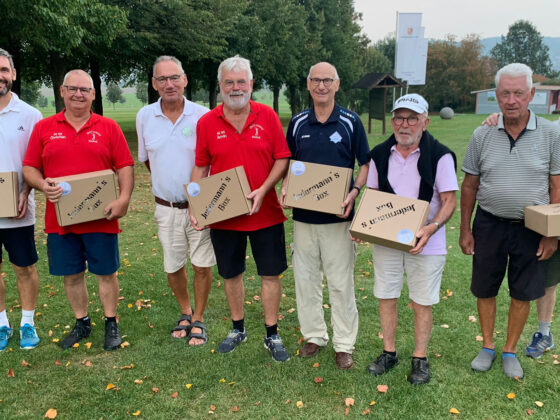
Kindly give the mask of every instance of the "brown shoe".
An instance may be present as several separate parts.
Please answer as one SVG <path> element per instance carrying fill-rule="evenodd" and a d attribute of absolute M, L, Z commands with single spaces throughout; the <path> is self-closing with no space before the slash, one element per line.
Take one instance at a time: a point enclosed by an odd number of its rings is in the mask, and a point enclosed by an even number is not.
<path fill-rule="evenodd" d="M 323 348 L 315 343 L 307 342 L 304 346 L 300 348 L 299 355 L 301 357 L 307 358 L 317 356 L 318 352 Z"/>
<path fill-rule="evenodd" d="M 345 370 L 349 369 L 353 367 L 353 359 L 352 354 L 343 352 L 336 352 L 335 359 L 337 365 L 339 369 Z"/>

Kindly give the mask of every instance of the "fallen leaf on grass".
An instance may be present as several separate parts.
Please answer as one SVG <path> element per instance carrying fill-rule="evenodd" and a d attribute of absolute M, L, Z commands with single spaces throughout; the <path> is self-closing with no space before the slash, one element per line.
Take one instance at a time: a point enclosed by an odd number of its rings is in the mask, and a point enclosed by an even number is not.
<path fill-rule="evenodd" d="M 134 368 L 134 364 L 132 363 L 129 365 L 123 366 L 120 368 L 121 370 L 130 369 Z"/>
<path fill-rule="evenodd" d="M 83 366 L 84 364 L 87 367 L 91 367 L 93 366 L 92 362 L 88 360 L 85 360 L 81 362 Z"/>
<path fill-rule="evenodd" d="M 453 407 L 449 410 L 449 413 L 457 415 L 460 414 L 459 410 Z"/>
<path fill-rule="evenodd" d="M 471 315 L 468 318 L 469 321 L 474 323 L 478 321 L 477 320 L 475 316 Z"/>
<path fill-rule="evenodd" d="M 31 364 L 27 362 L 23 359 L 21 363 L 21 366 L 24 367 L 30 367 L 31 365 Z"/>
<path fill-rule="evenodd" d="M 261 403 L 261 401 L 258 401 L 254 403 L 255 406 L 259 406 Z"/>
<path fill-rule="evenodd" d="M 130 346 L 130 343 L 128 341 L 124 341 L 126 342 L 121 343 L 121 348 L 125 348 Z"/>
<path fill-rule="evenodd" d="M 69 360 L 65 365 L 65 367 L 68 367 L 71 363 Z"/>
<path fill-rule="evenodd" d="M 256 301 L 260 301 L 260 296 L 256 295 L 252 298 Z"/>
<path fill-rule="evenodd" d="M 301 345 L 305 340 L 305 339 L 302 335 L 298 340 L 298 345 Z"/>
<path fill-rule="evenodd" d="M 291 400 L 289 399 L 285 401 L 286 406 L 287 405 L 290 404 Z"/>
<path fill-rule="evenodd" d="M 345 398 L 344 403 L 345 401 L 345 406 L 349 407 L 350 406 L 354 406 L 355 400 L 352 398 Z"/>
<path fill-rule="evenodd" d="M 442 324 L 441 327 L 442 328 L 448 329 L 449 327 L 449 325 L 447 324 Z"/>
<path fill-rule="evenodd" d="M 436 358 L 440 358 L 441 356 L 442 355 L 438 353 L 434 353 L 434 355 Z"/>
<path fill-rule="evenodd" d="M 222 378 L 218 381 L 221 383 L 225 383 L 226 382 L 225 378 Z"/>
<path fill-rule="evenodd" d="M 540 401 L 535 401 L 535 404 L 540 408 L 542 408 L 544 404 L 544 403 Z"/>
<path fill-rule="evenodd" d="M 233 406 L 231 411 L 234 412 L 238 412 L 239 410 L 238 406 Z"/>
<path fill-rule="evenodd" d="M 109 390 L 117 388 L 113 383 L 109 383 L 106 387 L 106 390 Z"/>
<path fill-rule="evenodd" d="M 139 410 L 131 414 L 134 416 L 139 416 L 141 413 L 141 411 Z"/>
<path fill-rule="evenodd" d="M 79 343 L 74 343 L 72 347 L 74 348 L 78 348 L 79 347 Z"/>
<path fill-rule="evenodd" d="M 304 405 L 302 401 L 297 401 L 296 404 L 297 408 L 300 408 L 300 410 L 303 406 Z"/>
<path fill-rule="evenodd" d="M 478 334 L 475 338 L 476 341 L 483 341 L 483 337 L 479 335 Z"/>
<path fill-rule="evenodd" d="M 323 307 L 325 309 L 329 309 L 329 305 L 328 304 L 324 304 Z"/>
<path fill-rule="evenodd" d="M 556 354 L 551 356 L 553 357 L 551 358 L 555 359 L 558 359 L 558 355 Z"/>
<path fill-rule="evenodd" d="M 210 408 L 210 410 L 215 411 L 216 410 L 216 406 L 215 405 L 211 405 Z"/>
<path fill-rule="evenodd" d="M 553 364 L 556 365 L 560 364 L 560 361 L 556 360 L 553 360 Z"/>
<path fill-rule="evenodd" d="M 52 342 L 57 343 L 60 341 L 58 338 L 54 338 L 53 340 L 52 338 Z"/>
<path fill-rule="evenodd" d="M 529 416 L 532 416 L 534 413 L 534 411 L 530 409 L 527 409 L 526 412 Z"/>
<path fill-rule="evenodd" d="M 379 339 L 383 339 L 383 335 L 382 332 L 378 332 L 378 337 Z"/>
<path fill-rule="evenodd" d="M 378 392 L 383 393 L 387 393 L 388 389 L 388 385 L 377 385 L 377 388 Z"/>
<path fill-rule="evenodd" d="M 370 413 L 372 411 L 368 408 L 364 410 L 361 414 L 363 416 L 364 416 Z"/>
<path fill-rule="evenodd" d="M 134 379 L 134 384 L 143 384 L 143 380 L 137 379 L 135 381 Z"/>
<path fill-rule="evenodd" d="M 9 368 L 8 371 L 7 375 L 10 379 L 11 378 L 15 377 L 15 374 L 12 368 Z"/>
<path fill-rule="evenodd" d="M 85 344 L 87 349 L 90 349 L 92 344 L 91 342 L 88 342 Z"/>
<path fill-rule="evenodd" d="M 507 393 L 507 398 L 511 400 L 515 399 L 516 396 L 515 393 L 509 393 L 508 395 Z"/>
<path fill-rule="evenodd" d="M 189 383 L 190 384 L 186 384 L 185 386 L 188 390 L 189 389 L 191 388 L 193 384 Z"/>
<path fill-rule="evenodd" d="M 60 366 L 63 364 L 59 361 L 57 359 L 55 362 L 55 365 Z"/>
<path fill-rule="evenodd" d="M 48 336 L 51 337 L 53 334 L 52 330 L 49 330 L 48 332 Z"/>
<path fill-rule="evenodd" d="M 171 398 L 177 398 L 178 396 L 178 392 L 175 392 L 171 394 Z"/>
<path fill-rule="evenodd" d="M 287 310 L 287 313 L 291 314 L 292 313 L 295 311 L 295 308 L 289 308 L 291 309 Z"/>
<path fill-rule="evenodd" d="M 323 382 L 323 378 L 321 377 L 316 377 L 312 380 L 317 384 L 319 384 Z"/>
<path fill-rule="evenodd" d="M 52 419 L 56 418 L 57 414 L 57 410 L 52 408 L 51 408 L 49 409 L 48 409 L 44 416 L 45 418 Z"/>
<path fill-rule="evenodd" d="M 159 389 L 156 387 L 152 387 L 152 391 L 155 395 L 156 394 L 159 392 Z"/>
<path fill-rule="evenodd" d="M 315 362 L 313 365 L 314 368 L 317 368 L 321 365 L 317 362 Z"/>

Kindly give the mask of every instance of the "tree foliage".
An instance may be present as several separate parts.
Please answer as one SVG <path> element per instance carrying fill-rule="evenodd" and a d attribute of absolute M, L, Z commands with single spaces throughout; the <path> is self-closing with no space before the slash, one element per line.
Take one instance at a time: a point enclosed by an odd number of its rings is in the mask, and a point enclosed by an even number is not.
<path fill-rule="evenodd" d="M 136 84 L 136 91 L 135 89 L 136 96 L 143 105 L 147 104 L 148 102 L 148 83 L 144 82 L 140 82 Z"/>
<path fill-rule="evenodd" d="M 122 89 L 115 83 L 109 83 L 107 86 L 106 96 L 108 101 L 113 104 L 113 109 L 115 108 L 115 104 L 118 102 L 122 103 L 124 98 L 122 95 Z"/>
<path fill-rule="evenodd" d="M 499 67 L 516 62 L 527 64 L 536 74 L 540 74 L 551 77 L 557 75 L 553 70 L 552 63 L 549 56 L 549 47 L 543 42 L 543 38 L 534 25 L 525 20 L 520 20 L 509 26 L 507 35 L 501 37 L 501 42 L 495 45 L 490 52 L 491 57 L 495 59 Z"/>

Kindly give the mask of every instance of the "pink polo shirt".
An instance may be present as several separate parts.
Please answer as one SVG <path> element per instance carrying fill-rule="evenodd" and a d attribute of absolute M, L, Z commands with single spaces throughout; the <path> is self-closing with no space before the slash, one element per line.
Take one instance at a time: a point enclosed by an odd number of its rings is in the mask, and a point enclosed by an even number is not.
<path fill-rule="evenodd" d="M 389 182 L 396 194 L 402 196 L 410 198 L 418 198 L 421 178 L 417 168 L 418 160 L 420 156 L 420 148 L 416 149 L 405 158 L 397 151 L 396 146 L 391 147 L 391 156 L 389 157 L 388 178 Z M 439 193 L 458 190 L 458 185 L 452 156 L 448 153 L 441 158 L 438 163 L 436 176 L 434 186 L 434 193 L 430 205 L 430 213 L 428 219 L 429 222 L 436 216 L 441 207 L 441 201 Z M 445 226 L 442 226 L 429 240 L 421 253 L 423 255 L 447 255 L 445 232 Z M 367 182 L 367 186 L 375 189 L 379 189 L 378 174 L 375 163 L 371 159 Z"/>

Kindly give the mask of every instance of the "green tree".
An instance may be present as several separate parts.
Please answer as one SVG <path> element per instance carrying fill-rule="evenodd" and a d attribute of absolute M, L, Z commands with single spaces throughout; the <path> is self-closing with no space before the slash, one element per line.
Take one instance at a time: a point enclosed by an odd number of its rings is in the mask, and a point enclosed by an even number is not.
<path fill-rule="evenodd" d="M 113 109 L 115 109 L 115 104 L 122 101 L 124 98 L 122 95 L 122 89 L 115 83 L 111 83 L 107 85 L 106 97 L 107 96 L 108 101 L 113 104 Z"/>
<path fill-rule="evenodd" d="M 27 82 L 23 81 L 21 85 L 20 97 L 27 103 L 32 106 L 36 105 L 39 99 L 40 95 L 40 88 L 41 84 L 38 82 Z"/>
<path fill-rule="evenodd" d="M 42 108 L 46 108 L 48 105 L 48 99 L 44 96 L 41 94 L 39 94 L 38 102 L 37 103 L 38 107 Z"/>
<path fill-rule="evenodd" d="M 148 83 L 144 82 L 140 82 L 136 84 L 136 96 L 144 106 L 146 104 L 148 103 Z"/>
<path fill-rule="evenodd" d="M 394 69 L 395 61 L 396 39 L 392 36 L 388 36 L 378 41 L 372 46 L 379 51 L 387 58 L 391 65 L 391 69 Z"/>
<path fill-rule="evenodd" d="M 549 77 L 553 77 L 557 74 L 553 70 L 551 61 L 549 55 L 549 47 L 543 42 L 543 38 L 540 33 L 533 24 L 528 21 L 520 20 L 509 26 L 507 35 L 501 37 L 501 42 L 495 45 L 490 52 L 491 57 L 495 59 L 499 67 L 516 62 L 527 64 L 537 74 L 541 74 Z"/>

